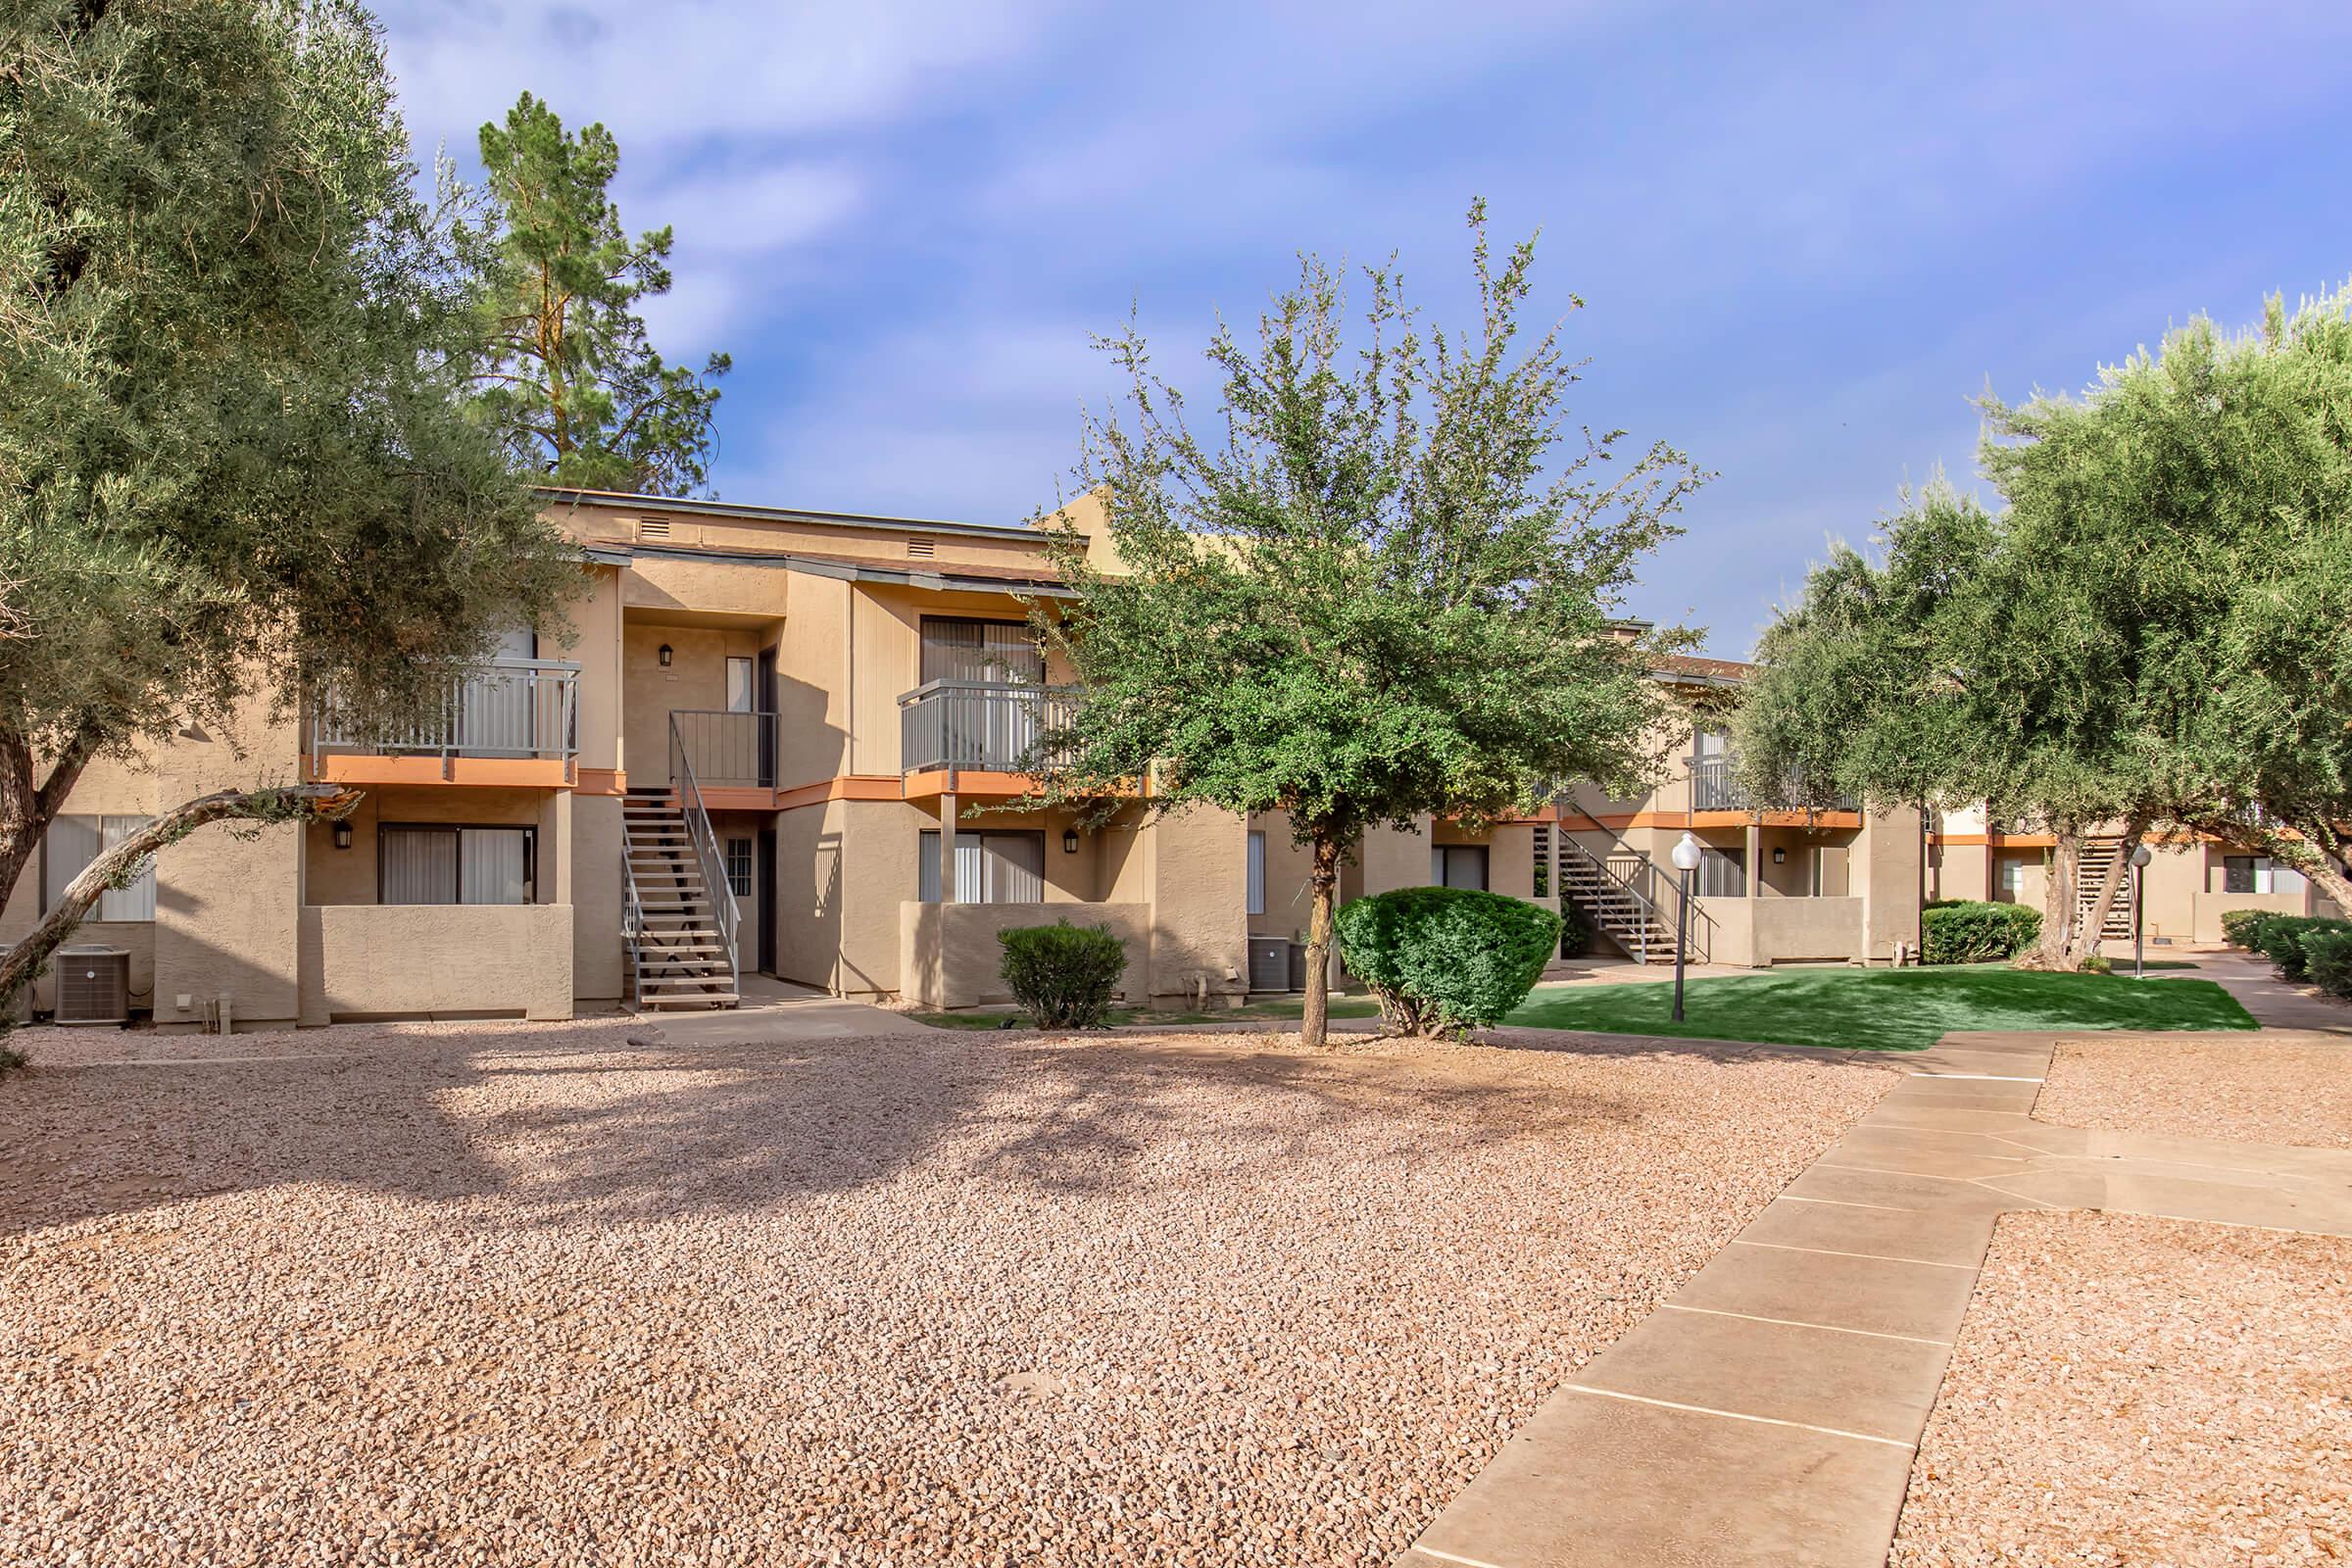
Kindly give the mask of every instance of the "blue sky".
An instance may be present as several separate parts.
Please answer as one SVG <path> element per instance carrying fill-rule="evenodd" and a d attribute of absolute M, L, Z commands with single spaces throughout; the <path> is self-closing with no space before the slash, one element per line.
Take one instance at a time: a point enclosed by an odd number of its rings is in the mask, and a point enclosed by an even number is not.
<path fill-rule="evenodd" d="M 714 487 L 731 500 L 991 521 L 1018 520 L 1054 494 L 1075 457 L 1080 407 L 1115 390 L 1087 337 L 1137 311 L 1165 369 L 1190 381 L 1217 314 L 1248 318 L 1307 249 L 1361 261 L 1396 252 L 1416 299 L 1438 319 L 1461 319 L 1468 301 L 1464 206 L 1488 196 L 1499 238 L 1542 228 L 1538 307 L 1549 317 L 1582 295 L 1567 342 L 1592 361 L 1572 413 L 1581 421 L 1676 443 L 1720 475 L 1686 511 L 1687 533 L 1647 566 L 1633 612 L 1706 626 L 1708 651 L 1738 658 L 1832 537 L 1862 541 L 1902 486 L 1943 468 L 1972 481 L 1976 394 L 2070 388 L 2194 313 L 2249 322 L 2267 290 L 2309 294 L 2352 276 L 2352 6 L 2034 5 L 993 5 L 867 0 L 856 5 L 514 5 L 395 0 L 381 8 L 412 135 L 471 159 L 475 130 L 530 88 L 573 124 L 602 119 L 621 140 L 620 211 L 631 228 L 675 225 L 677 289 L 648 312 L 658 347 L 674 359 L 730 350 Z"/>

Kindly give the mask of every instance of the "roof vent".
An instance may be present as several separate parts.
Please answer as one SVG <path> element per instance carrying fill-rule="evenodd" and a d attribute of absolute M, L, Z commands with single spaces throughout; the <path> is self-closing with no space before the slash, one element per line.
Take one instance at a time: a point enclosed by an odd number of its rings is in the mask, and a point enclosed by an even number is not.
<path fill-rule="evenodd" d="M 638 539 L 646 541 L 662 541 L 670 538 L 671 524 L 669 518 L 640 518 L 637 527 Z"/>
<path fill-rule="evenodd" d="M 935 556 L 936 540 L 931 536 L 916 536 L 909 539 L 907 545 L 907 553 L 909 557 L 927 559 Z"/>

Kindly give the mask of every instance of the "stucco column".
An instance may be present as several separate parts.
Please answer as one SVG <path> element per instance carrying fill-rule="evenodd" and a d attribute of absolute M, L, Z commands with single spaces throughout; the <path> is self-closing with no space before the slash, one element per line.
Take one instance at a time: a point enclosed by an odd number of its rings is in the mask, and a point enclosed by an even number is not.
<path fill-rule="evenodd" d="M 1762 851 L 1760 822 L 1751 818 L 1744 830 L 1744 856 L 1746 863 L 1745 897 L 1752 902 L 1759 897 L 1762 880 Z"/>

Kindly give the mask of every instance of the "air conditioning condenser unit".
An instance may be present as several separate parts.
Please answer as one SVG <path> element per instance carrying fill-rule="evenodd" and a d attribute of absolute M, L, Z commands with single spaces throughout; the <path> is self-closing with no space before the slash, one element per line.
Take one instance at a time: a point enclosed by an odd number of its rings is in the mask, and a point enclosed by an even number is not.
<path fill-rule="evenodd" d="M 122 1024 L 128 1020 L 128 951 L 97 945 L 61 947 L 53 963 L 57 994 L 53 1018 L 59 1024 Z"/>

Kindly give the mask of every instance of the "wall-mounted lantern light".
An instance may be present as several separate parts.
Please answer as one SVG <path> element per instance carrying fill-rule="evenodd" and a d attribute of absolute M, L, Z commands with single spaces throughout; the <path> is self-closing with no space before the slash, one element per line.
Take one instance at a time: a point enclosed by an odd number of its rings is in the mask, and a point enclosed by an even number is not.
<path fill-rule="evenodd" d="M 659 664 L 664 668 L 670 667 L 673 661 L 673 648 L 665 642 L 658 650 Z"/>
<path fill-rule="evenodd" d="M 1066 854 L 1076 854 L 1079 846 L 1079 835 L 1073 827 L 1065 830 L 1062 836 L 1062 848 Z"/>
<path fill-rule="evenodd" d="M 1777 847 L 1772 852 L 1772 858 L 1775 864 L 1785 863 L 1787 858 L 1787 853 L 1785 848 Z"/>
<path fill-rule="evenodd" d="M 331 835 L 334 848 L 338 850 L 347 851 L 353 847 L 354 832 L 351 823 L 347 820 L 336 820 L 332 826 Z"/>

